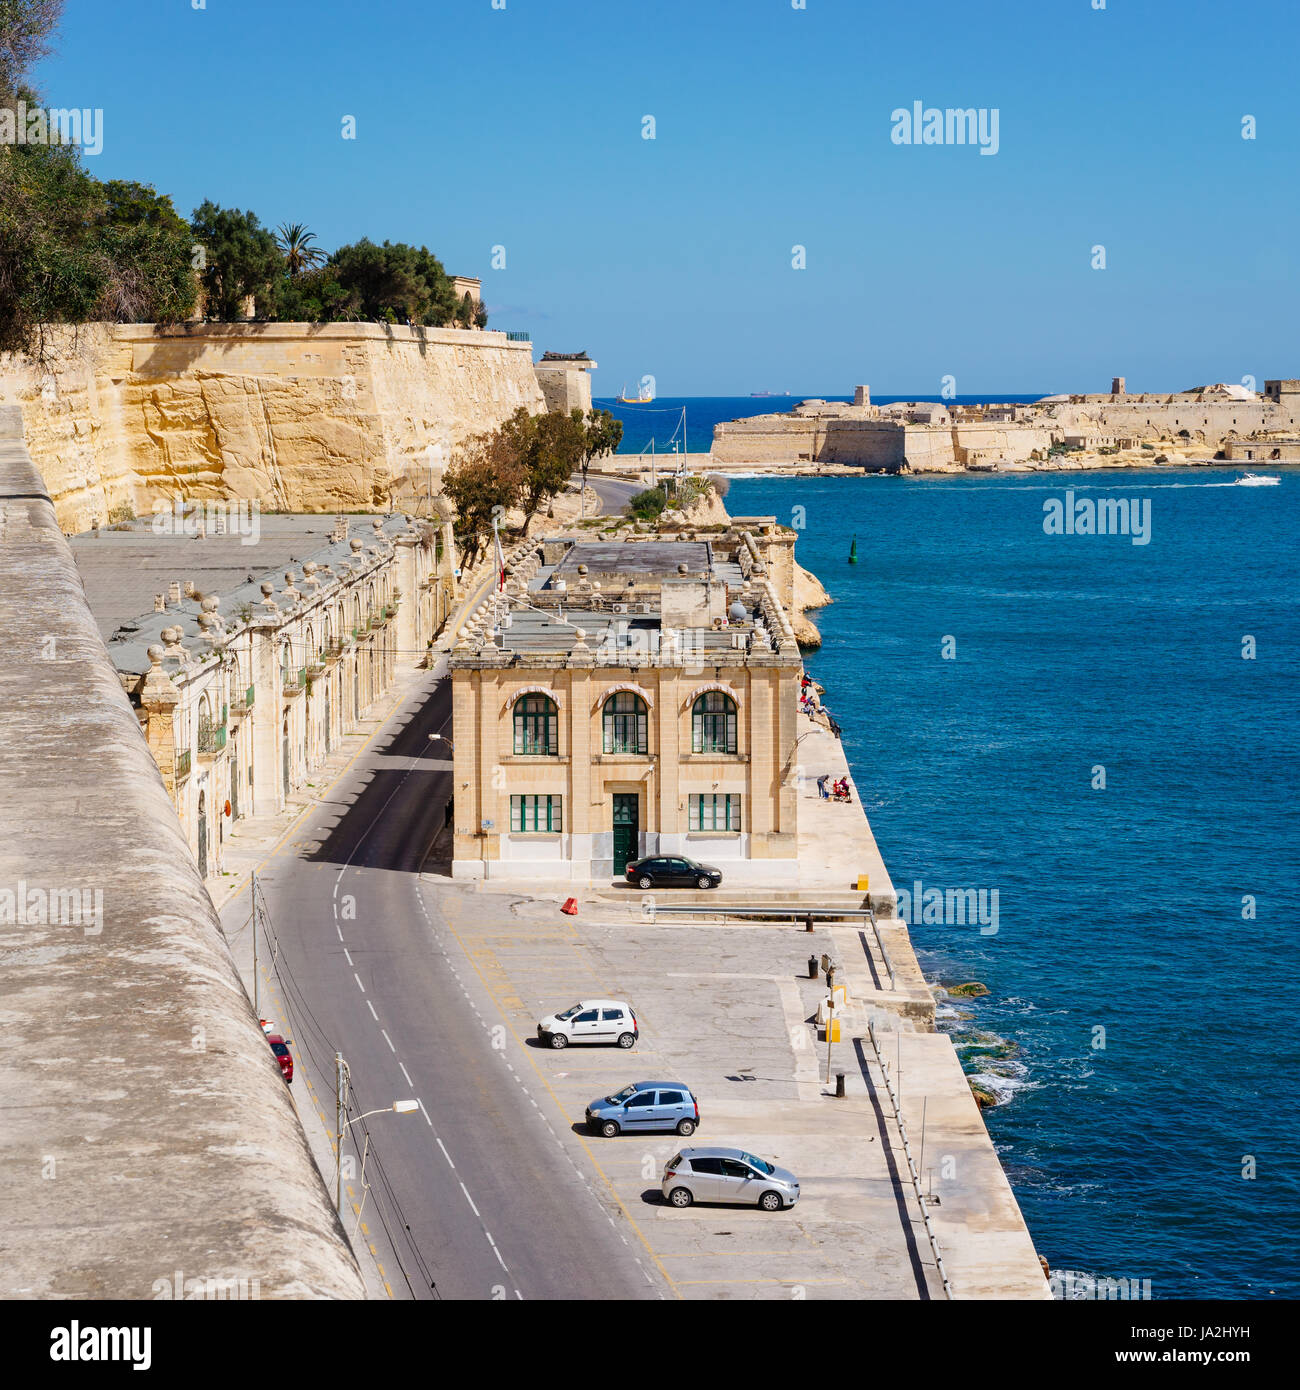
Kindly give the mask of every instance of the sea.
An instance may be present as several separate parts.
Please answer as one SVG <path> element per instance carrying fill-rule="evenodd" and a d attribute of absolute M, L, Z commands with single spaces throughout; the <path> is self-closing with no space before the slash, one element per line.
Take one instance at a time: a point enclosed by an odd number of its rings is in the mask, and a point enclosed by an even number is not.
<path fill-rule="evenodd" d="M 824 643 L 806 659 L 840 725 L 856 783 L 896 889 L 984 890 L 985 926 L 912 912 L 912 938 L 966 1071 L 999 1102 L 982 1112 L 1038 1249 L 1057 1275 L 1129 1281 L 1155 1298 L 1300 1298 L 1300 1108 L 1297 1104 L 1297 1029 L 1290 992 L 1300 975 L 1300 699 L 1300 472 L 1272 468 L 1273 484 L 1252 483 L 1239 468 L 923 477 L 741 477 L 730 482 L 731 513 L 771 515 L 799 530 L 797 557 L 823 581 L 834 602 L 815 615 Z M 794 405 L 778 397 L 686 399 L 690 448 L 706 448 L 712 421 Z M 1045 530 L 1057 509 L 1081 517 L 1103 499 L 1127 500 L 1147 536 Z M 989 991 L 976 999 L 946 994 L 945 987 L 972 982 Z"/>

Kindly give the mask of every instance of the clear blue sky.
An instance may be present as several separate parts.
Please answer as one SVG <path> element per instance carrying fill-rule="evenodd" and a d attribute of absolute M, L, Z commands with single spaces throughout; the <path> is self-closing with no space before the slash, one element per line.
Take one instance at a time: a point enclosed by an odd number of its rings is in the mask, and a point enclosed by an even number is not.
<path fill-rule="evenodd" d="M 587 350 L 599 361 L 598 396 L 653 372 L 660 394 L 839 393 L 867 381 L 878 394 L 933 393 L 950 373 L 959 393 L 1098 390 L 1123 373 L 1131 389 L 1174 390 L 1205 381 L 1300 375 L 1297 279 L 1300 6 L 1293 0 L 1105 0 L 877 0 L 653 0 L 504 0 L 279 0 L 69 0 L 58 52 L 36 75 L 49 104 L 104 108 L 105 146 L 91 171 L 153 183 L 187 216 L 203 198 L 256 211 L 265 224 L 305 221 L 327 249 L 365 235 L 427 244 L 453 273 L 481 275 L 494 327 L 529 330 L 538 349 Z M 890 112 L 919 100 L 930 106 L 998 109 L 1000 150 L 893 144 Z M 491 247 L 506 247 L 507 269 L 490 269 Z M 790 268 L 794 245 L 807 247 L 807 270 Z M 357 140 L 340 138 L 343 116 L 356 116 Z M 1090 268 L 1093 245 L 1106 247 L 1107 269 Z M 1257 139 L 1240 138 L 1245 114 L 1257 118 Z M 642 140 L 642 116 L 656 117 L 656 140 Z"/>

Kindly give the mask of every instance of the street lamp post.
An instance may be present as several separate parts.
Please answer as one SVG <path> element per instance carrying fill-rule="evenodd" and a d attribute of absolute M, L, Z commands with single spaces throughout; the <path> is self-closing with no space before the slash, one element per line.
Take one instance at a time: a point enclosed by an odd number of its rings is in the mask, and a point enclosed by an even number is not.
<path fill-rule="evenodd" d="M 396 1100 L 390 1105 L 366 1112 L 345 1123 L 343 1117 L 346 1101 L 350 1071 L 341 1053 L 336 1053 L 336 1208 L 341 1218 L 342 1212 L 342 1149 L 345 1132 L 355 1123 L 381 1113 L 410 1113 L 419 1109 L 419 1102 L 413 1099 Z"/>

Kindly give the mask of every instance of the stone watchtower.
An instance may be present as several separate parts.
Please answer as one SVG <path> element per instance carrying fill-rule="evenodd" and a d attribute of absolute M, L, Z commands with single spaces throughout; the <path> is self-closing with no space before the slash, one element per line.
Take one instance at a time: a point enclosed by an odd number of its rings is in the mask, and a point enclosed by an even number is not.
<path fill-rule="evenodd" d="M 1126 393 L 1126 378 L 1121 376 L 1112 377 L 1111 396 L 1124 396 Z"/>
<path fill-rule="evenodd" d="M 547 351 L 533 368 L 548 412 L 569 412 L 576 407 L 585 412 L 592 410 L 591 372 L 598 366 L 585 352 L 566 354 Z"/>
<path fill-rule="evenodd" d="M 871 403 L 870 390 L 869 385 L 856 385 L 854 393 L 854 401 L 853 403 L 855 407 L 869 407 Z"/>

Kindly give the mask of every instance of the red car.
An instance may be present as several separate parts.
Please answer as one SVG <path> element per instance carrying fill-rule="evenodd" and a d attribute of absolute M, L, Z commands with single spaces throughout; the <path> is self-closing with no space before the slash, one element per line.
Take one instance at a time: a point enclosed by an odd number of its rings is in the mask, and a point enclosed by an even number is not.
<path fill-rule="evenodd" d="M 286 1082 L 292 1084 L 294 1067 L 293 1059 L 285 1040 L 280 1034 L 269 1033 L 267 1037 L 272 1051 L 276 1057 L 280 1067 L 281 1073 Z"/>

